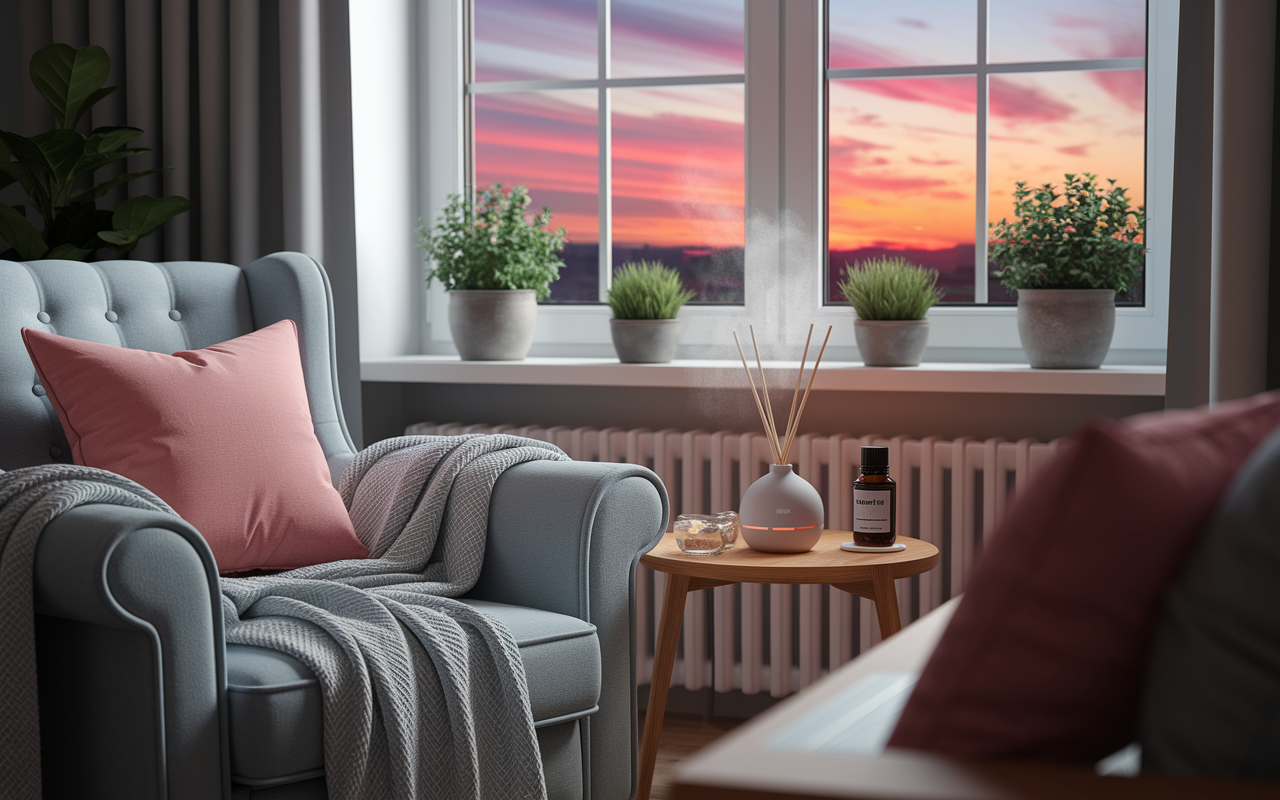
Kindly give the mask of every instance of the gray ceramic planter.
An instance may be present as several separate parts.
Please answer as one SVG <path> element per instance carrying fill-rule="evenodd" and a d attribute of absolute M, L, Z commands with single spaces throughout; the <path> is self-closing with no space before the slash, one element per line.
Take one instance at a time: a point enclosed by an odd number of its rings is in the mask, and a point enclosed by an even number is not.
<path fill-rule="evenodd" d="M 665 363 L 673 360 L 679 341 L 679 319 L 643 320 L 628 320 L 611 318 L 611 332 L 614 345 L 620 361 L 624 363 Z"/>
<path fill-rule="evenodd" d="M 534 290 L 455 290 L 449 292 L 449 322 L 454 342 L 463 360 L 482 361 L 523 360 L 532 344 L 537 318 L 536 294 Z"/>
<path fill-rule="evenodd" d="M 1115 327 L 1115 292 L 1111 290 L 1059 289 L 1019 289 L 1018 294 L 1017 317 L 1019 335 L 1024 351 L 1032 368 L 1061 369 L 1093 369 L 1100 366 L 1108 353 Z"/>
<path fill-rule="evenodd" d="M 929 324 L 927 319 L 915 320 L 854 320 L 856 344 L 865 365 L 881 367 L 918 366 L 922 359 L 928 340 Z"/>

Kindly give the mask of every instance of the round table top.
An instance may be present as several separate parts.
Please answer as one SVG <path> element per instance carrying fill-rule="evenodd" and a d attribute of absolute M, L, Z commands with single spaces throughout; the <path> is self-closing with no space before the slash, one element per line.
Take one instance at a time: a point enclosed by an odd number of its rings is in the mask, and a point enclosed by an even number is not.
<path fill-rule="evenodd" d="M 927 572 L 939 562 L 939 551 L 933 544 L 899 535 L 897 541 L 906 545 L 906 550 L 882 554 L 844 551 L 840 547 L 841 543 L 854 540 L 850 531 L 824 530 L 822 537 L 813 549 L 804 553 L 781 554 L 756 551 L 747 546 L 740 535 L 734 548 L 713 556 L 687 556 L 680 552 L 672 533 L 668 532 L 652 550 L 641 556 L 641 563 L 661 572 L 719 581 L 750 583 L 794 584 L 844 583 L 871 581 L 872 567 L 891 568 L 894 580 Z"/>

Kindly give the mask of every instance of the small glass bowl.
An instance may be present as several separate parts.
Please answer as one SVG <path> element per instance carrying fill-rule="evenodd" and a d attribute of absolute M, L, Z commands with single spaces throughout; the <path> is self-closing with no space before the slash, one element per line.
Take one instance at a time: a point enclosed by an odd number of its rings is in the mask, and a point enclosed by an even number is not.
<path fill-rule="evenodd" d="M 676 517 L 677 522 L 684 520 L 695 520 L 710 524 L 717 524 L 721 526 L 725 550 L 733 548 L 740 533 L 740 523 L 737 512 L 731 511 L 724 511 L 713 514 L 681 514 Z"/>
<path fill-rule="evenodd" d="M 733 549 L 741 530 L 740 520 L 737 512 L 731 511 L 719 512 L 715 515 L 721 522 L 724 529 L 725 549 Z"/>
<path fill-rule="evenodd" d="M 674 532 L 677 545 L 683 554 L 693 556 L 716 556 L 725 549 L 725 526 L 713 517 L 702 515 L 682 515 L 674 522 Z"/>

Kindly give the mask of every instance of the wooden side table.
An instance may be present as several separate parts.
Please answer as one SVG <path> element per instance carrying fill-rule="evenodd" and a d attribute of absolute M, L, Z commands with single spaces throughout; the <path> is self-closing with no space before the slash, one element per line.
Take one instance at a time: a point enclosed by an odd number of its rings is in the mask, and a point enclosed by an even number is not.
<path fill-rule="evenodd" d="M 670 532 L 652 550 L 641 557 L 642 564 L 667 575 L 662 614 L 658 629 L 648 709 L 640 750 L 640 767 L 637 800 L 648 800 L 687 592 L 737 583 L 798 584 L 825 584 L 874 601 L 882 635 L 885 639 L 901 629 L 894 580 L 924 573 L 939 563 L 939 550 L 932 544 L 900 535 L 897 540 L 906 544 L 905 551 L 881 554 L 856 553 L 840 550 L 840 543 L 853 540 L 851 532 L 827 530 L 812 551 L 799 554 L 773 554 L 753 550 L 740 540 L 735 548 L 713 557 L 686 556 L 680 552 Z"/>

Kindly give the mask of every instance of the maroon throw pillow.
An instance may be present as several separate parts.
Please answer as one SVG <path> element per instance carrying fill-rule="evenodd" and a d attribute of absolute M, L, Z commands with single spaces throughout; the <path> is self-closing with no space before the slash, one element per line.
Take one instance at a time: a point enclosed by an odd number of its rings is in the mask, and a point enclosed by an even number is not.
<path fill-rule="evenodd" d="M 89 342 L 22 328 L 24 342 L 67 436 L 75 463 L 105 469 L 129 477 L 157 494 L 206 537 L 222 575 L 253 570 L 279 570 L 367 556 L 367 550 L 358 539 L 339 493 L 334 489 L 323 452 L 314 432 L 302 370 L 295 323 L 285 320 L 206 349 L 166 354 Z"/>
<path fill-rule="evenodd" d="M 1235 473 L 1250 453 L 1280 421 L 1280 393 L 1273 392 L 1203 410 L 1142 415 L 1121 423 L 1092 423 L 1015 499 L 974 569 L 964 597 L 914 690 L 888 745 L 971 758 L 1005 758 L 1091 763 L 1134 741 L 1145 658 L 1165 592 Z"/>

